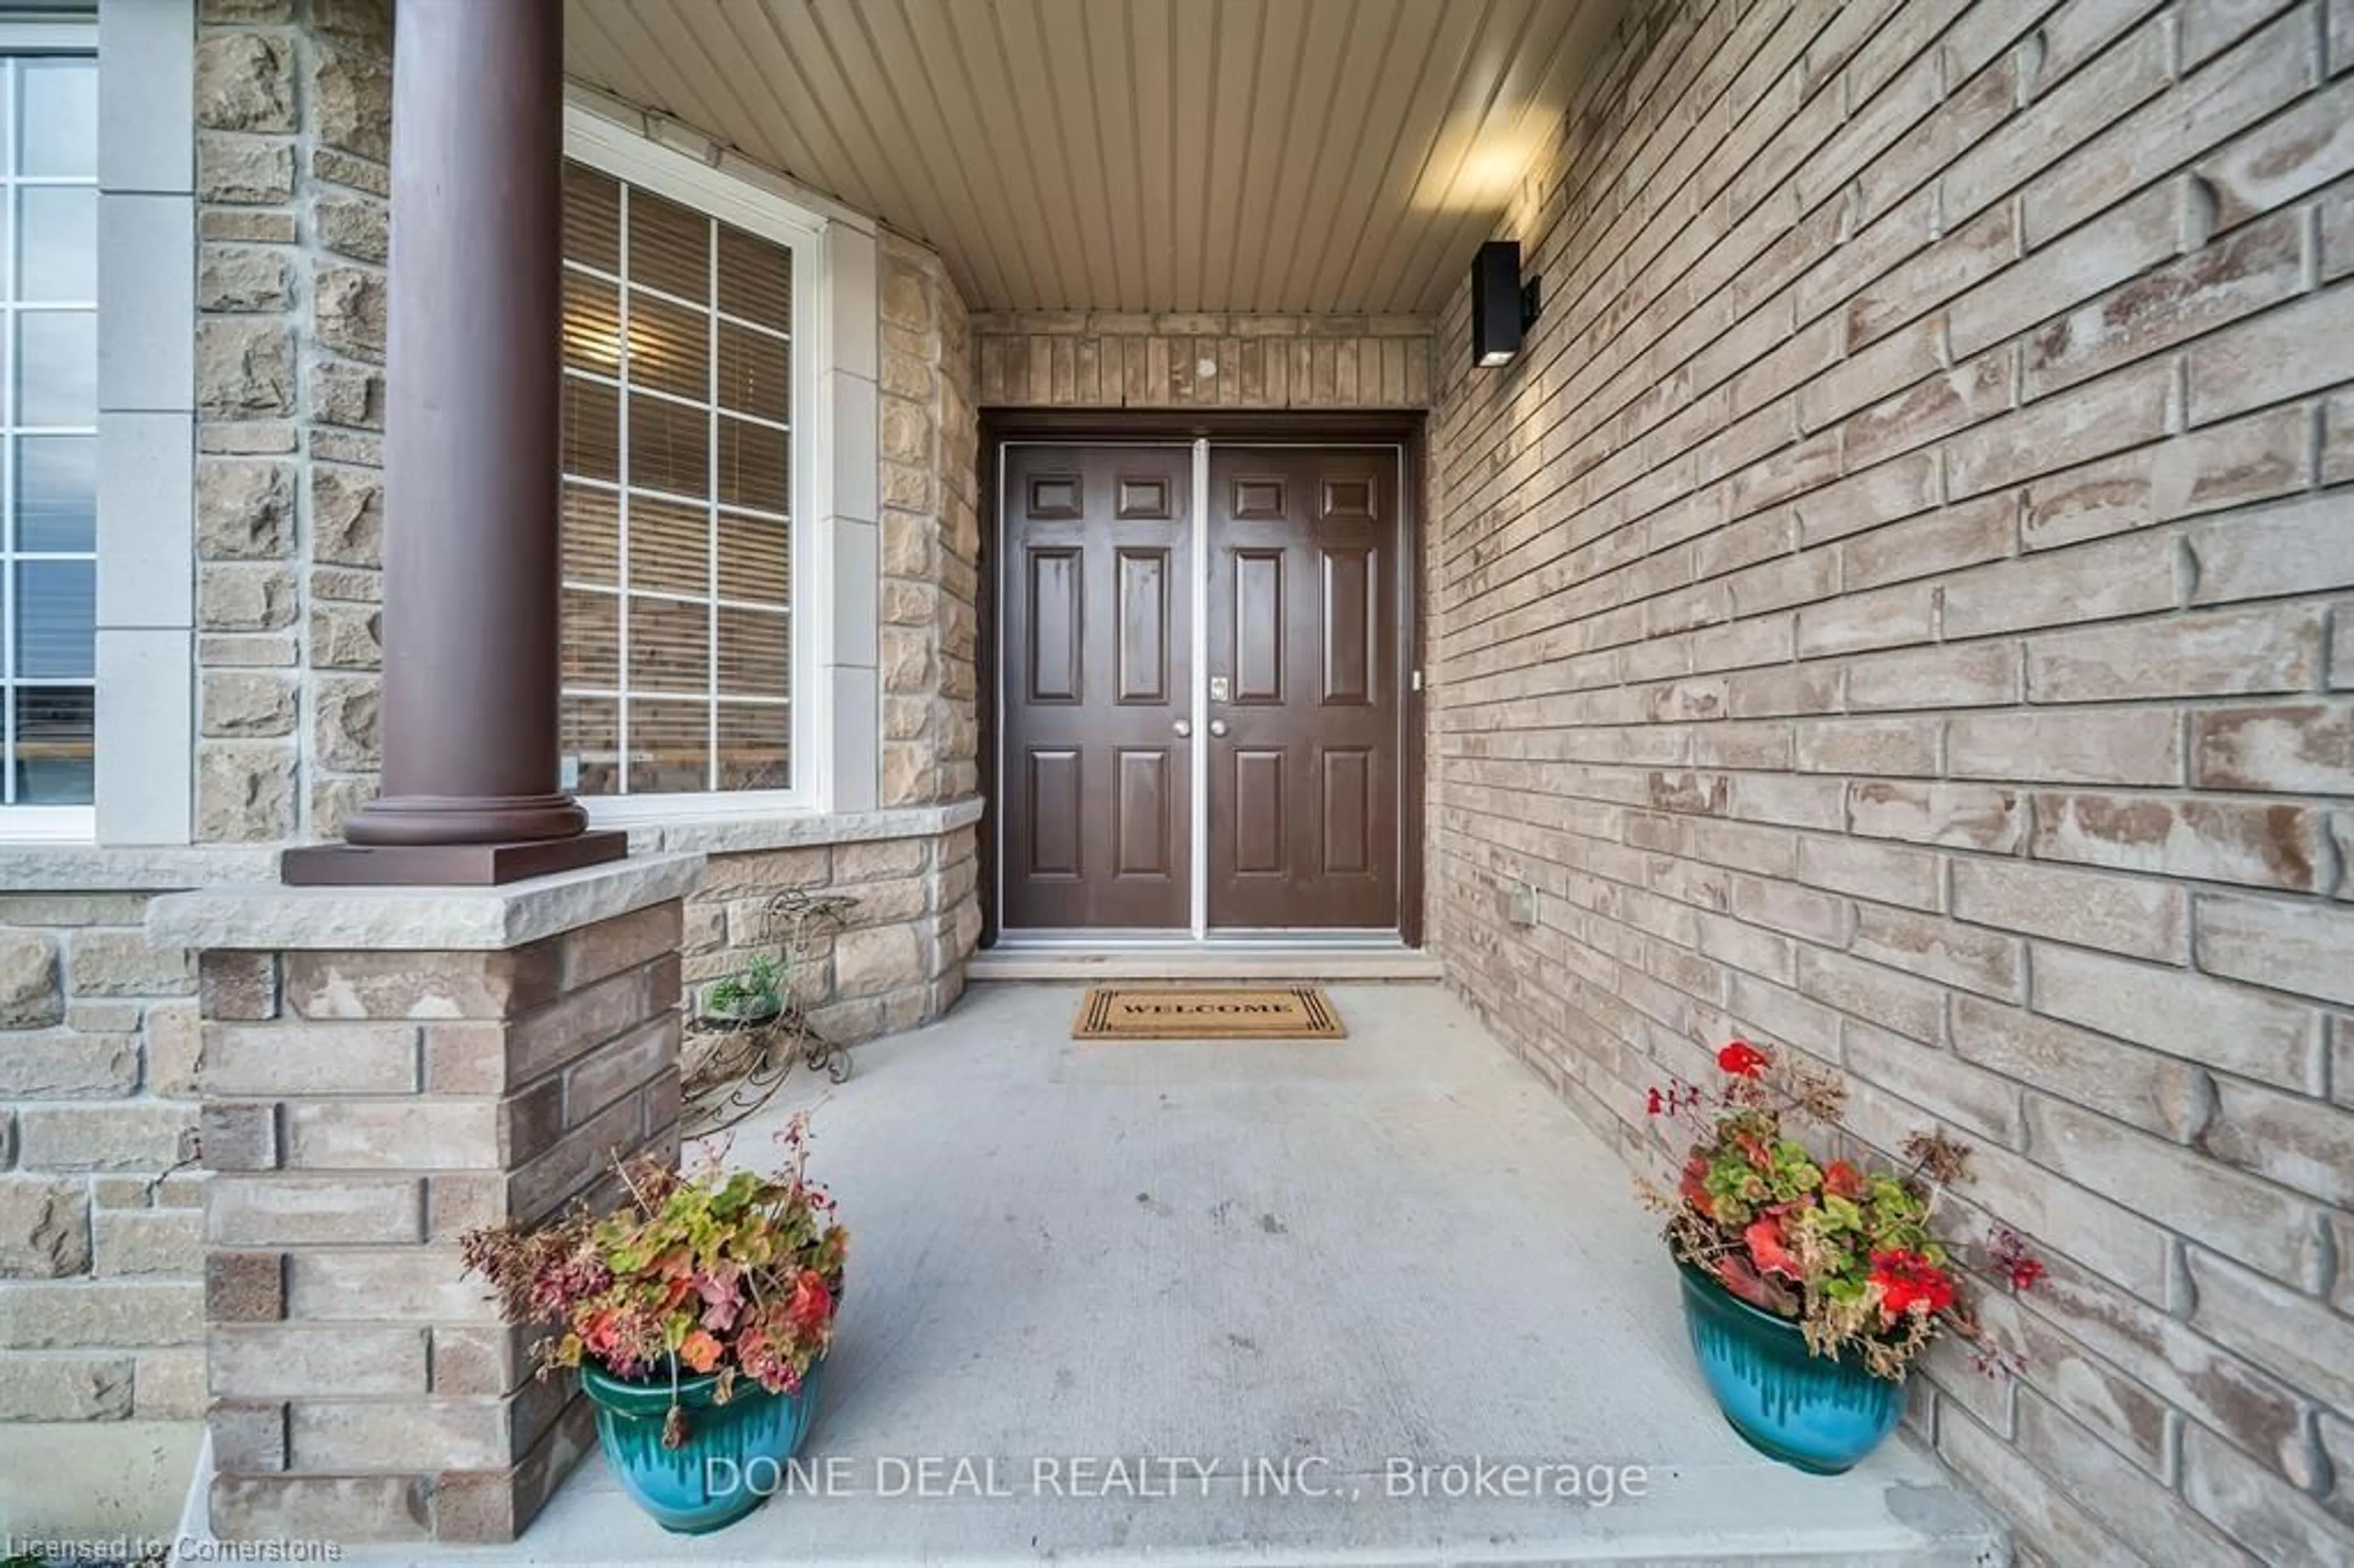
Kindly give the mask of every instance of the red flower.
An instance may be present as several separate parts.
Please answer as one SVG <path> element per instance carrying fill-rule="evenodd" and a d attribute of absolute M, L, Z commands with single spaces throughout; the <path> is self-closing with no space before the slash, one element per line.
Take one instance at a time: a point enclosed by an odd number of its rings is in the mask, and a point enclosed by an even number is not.
<path fill-rule="evenodd" d="M 1956 1293 L 1952 1278 L 1918 1251 L 1897 1249 L 1873 1252 L 1870 1282 L 1880 1288 L 1884 1319 L 1891 1320 L 1918 1306 L 1934 1314 L 1952 1307 Z"/>
<path fill-rule="evenodd" d="M 821 1276 L 812 1268 L 799 1275 L 787 1308 L 787 1319 L 799 1337 L 808 1338 L 821 1333 L 830 1321 L 834 1306 L 832 1296 Z"/>
<path fill-rule="evenodd" d="M 1861 1174 L 1854 1165 L 1844 1160 L 1834 1160 L 1824 1169 L 1822 1186 L 1827 1193 L 1851 1200 L 1861 1198 L 1865 1191 Z"/>
<path fill-rule="evenodd" d="M 1661 1091 L 1654 1086 L 1647 1091 L 1647 1114 L 1655 1117 L 1663 1114 L 1666 1108 Z"/>
<path fill-rule="evenodd" d="M 1753 1079 L 1760 1076 L 1771 1062 L 1766 1054 L 1745 1041 L 1734 1040 L 1722 1048 L 1718 1054 L 1717 1059 L 1720 1069 L 1729 1075 Z"/>
<path fill-rule="evenodd" d="M 1784 1245 L 1781 1222 L 1778 1216 L 1769 1214 L 1755 1221 L 1744 1229 L 1744 1239 L 1751 1257 L 1762 1273 L 1778 1274 L 1794 1281 L 1802 1279 L 1802 1270 L 1796 1257 Z"/>
<path fill-rule="evenodd" d="M 2045 1273 L 2045 1266 L 2041 1260 L 2031 1256 L 2024 1256 L 2009 1263 L 2006 1267 L 2007 1279 L 2014 1290 L 2023 1291 L 2031 1288 L 2040 1281 Z"/>

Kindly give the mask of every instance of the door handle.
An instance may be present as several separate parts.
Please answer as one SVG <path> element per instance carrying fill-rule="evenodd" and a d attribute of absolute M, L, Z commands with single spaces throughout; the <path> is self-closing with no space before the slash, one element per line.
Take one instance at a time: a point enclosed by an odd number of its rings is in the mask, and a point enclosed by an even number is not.
<path fill-rule="evenodd" d="M 1193 727 L 1190 720 L 1182 717 L 1174 720 L 1173 725 L 1174 732 L 1179 738 L 1191 737 Z"/>
<path fill-rule="evenodd" d="M 1210 734 L 1214 737 L 1224 737 L 1228 732 L 1228 726 L 1225 721 L 1222 719 L 1213 719 L 1210 724 Z"/>

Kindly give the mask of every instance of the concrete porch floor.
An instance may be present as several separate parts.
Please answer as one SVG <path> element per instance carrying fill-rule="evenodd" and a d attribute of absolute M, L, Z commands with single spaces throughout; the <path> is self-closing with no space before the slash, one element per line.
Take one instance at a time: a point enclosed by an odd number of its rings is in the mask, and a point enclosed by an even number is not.
<path fill-rule="evenodd" d="M 833 1186 L 854 1234 L 847 1304 L 808 1451 L 845 1460 L 849 1495 L 777 1497 L 742 1525 L 699 1541 L 666 1537 L 636 1511 L 593 1457 L 578 1470 L 520 1543 L 495 1551 L 430 1550 L 433 1563 L 1623 1563 L 1995 1564 L 2006 1560 L 2000 1523 L 1901 1437 L 1849 1477 L 1810 1478 L 1755 1456 L 1726 1429 L 1697 1377 L 1655 1228 L 1614 1157 L 1436 984 L 1331 988 L 1352 1037 L 1338 1044 L 1078 1044 L 1067 1038 L 1078 987 L 979 985 L 946 1022 L 862 1048 L 847 1085 L 788 1085 L 792 1104 L 814 1106 L 815 1171 Z M 1436 1465 L 1479 1457 L 1647 1468 L 1648 1495 L 1610 1503 L 1389 1497 L 1384 1478 L 1393 1457 Z M 1034 1459 L 1216 1459 L 1205 1497 L 1186 1469 L 1173 1497 L 1036 1495 Z M 1009 1498 L 879 1497 L 876 1460 L 995 1458 Z M 1257 1459 L 1304 1461 L 1323 1498 L 1246 1496 L 1237 1472 Z M 792 1106 L 776 1105 L 735 1135 L 737 1158 L 759 1159 Z"/>

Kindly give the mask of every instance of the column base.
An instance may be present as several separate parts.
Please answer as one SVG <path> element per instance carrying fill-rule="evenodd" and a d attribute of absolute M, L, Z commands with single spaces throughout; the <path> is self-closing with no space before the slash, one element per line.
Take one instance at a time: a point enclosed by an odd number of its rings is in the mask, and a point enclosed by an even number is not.
<path fill-rule="evenodd" d="M 627 853 L 626 833 L 607 830 L 559 839 L 494 843 L 429 845 L 389 845 L 320 844 L 285 850 L 281 856 L 281 881 L 289 885 L 496 885 L 622 859 Z"/>

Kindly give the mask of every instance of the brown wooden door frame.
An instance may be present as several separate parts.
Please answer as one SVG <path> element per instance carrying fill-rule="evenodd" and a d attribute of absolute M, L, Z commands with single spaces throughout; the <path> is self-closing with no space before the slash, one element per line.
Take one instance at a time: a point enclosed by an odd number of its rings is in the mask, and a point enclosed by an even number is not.
<path fill-rule="evenodd" d="M 1405 945 L 1420 948 L 1425 938 L 1425 814 L 1428 710 L 1424 691 L 1412 677 L 1421 670 L 1426 631 L 1423 600 L 1426 504 L 1426 417 L 1421 411 L 1319 412 L 1150 410 L 990 409 L 980 413 L 981 558 L 977 565 L 977 757 L 986 810 L 978 838 L 984 947 L 997 941 L 999 842 L 999 586 L 1004 529 L 998 495 L 1002 449 L 1008 442 L 1175 440 L 1247 441 L 1313 444 L 1396 443 L 1404 461 L 1399 524 L 1404 544 L 1401 591 L 1408 635 L 1399 641 L 1394 674 L 1401 695 L 1399 931 Z"/>

